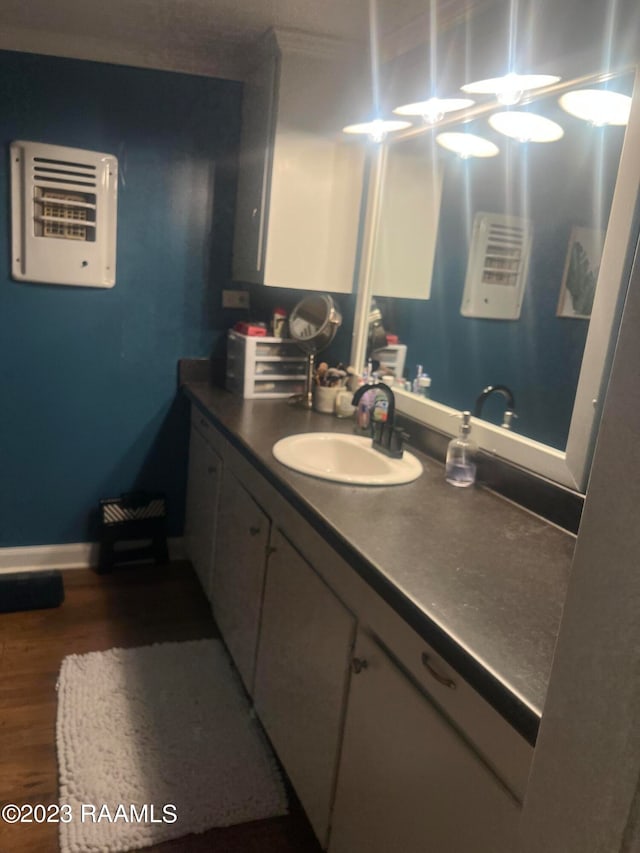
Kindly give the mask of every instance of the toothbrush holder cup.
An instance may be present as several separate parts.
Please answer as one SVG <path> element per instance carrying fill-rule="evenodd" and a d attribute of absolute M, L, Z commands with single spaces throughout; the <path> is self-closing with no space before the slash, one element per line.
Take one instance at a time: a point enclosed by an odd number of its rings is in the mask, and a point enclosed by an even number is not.
<path fill-rule="evenodd" d="M 339 386 L 329 386 L 315 385 L 313 389 L 313 406 L 314 410 L 320 413 L 334 414 L 335 408 L 336 397 L 339 390 Z"/>

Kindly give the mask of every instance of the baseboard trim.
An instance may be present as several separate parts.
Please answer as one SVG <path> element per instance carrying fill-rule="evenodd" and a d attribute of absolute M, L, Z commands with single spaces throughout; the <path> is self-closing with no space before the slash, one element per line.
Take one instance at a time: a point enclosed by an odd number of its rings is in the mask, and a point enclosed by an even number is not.
<path fill-rule="evenodd" d="M 37 571 L 45 569 L 79 569 L 92 567 L 98 564 L 98 543 L 92 542 L 33 546 L 0 548 L 0 574 L 17 571 Z M 168 543 L 170 559 L 175 560 L 185 559 L 184 538 L 169 538 Z"/>

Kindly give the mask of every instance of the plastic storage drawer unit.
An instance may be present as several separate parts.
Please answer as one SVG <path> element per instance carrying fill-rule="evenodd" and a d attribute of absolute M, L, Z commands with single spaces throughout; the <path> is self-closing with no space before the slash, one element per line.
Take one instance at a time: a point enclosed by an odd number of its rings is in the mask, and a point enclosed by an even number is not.
<path fill-rule="evenodd" d="M 241 394 L 244 398 L 262 398 L 266 399 L 283 398 L 303 392 L 305 387 L 306 358 L 294 340 L 282 338 L 251 336 L 246 336 L 234 331 L 229 331 L 227 341 L 226 387 L 230 391 Z"/>

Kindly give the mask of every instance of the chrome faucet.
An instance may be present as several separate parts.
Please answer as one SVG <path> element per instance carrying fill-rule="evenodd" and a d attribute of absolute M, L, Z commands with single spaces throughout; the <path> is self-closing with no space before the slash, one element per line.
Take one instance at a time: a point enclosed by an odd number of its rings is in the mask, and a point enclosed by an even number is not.
<path fill-rule="evenodd" d="M 371 412 L 370 424 L 372 439 L 372 447 L 382 453 L 393 458 L 403 458 L 403 441 L 407 436 L 402 430 L 394 425 L 395 415 L 395 399 L 392 389 L 384 383 L 380 382 L 366 383 L 356 391 L 352 399 L 352 405 L 357 408 L 362 397 L 365 393 L 374 389 L 383 392 L 387 399 L 388 404 L 386 421 L 376 423 L 373 419 L 374 406 Z"/>
<path fill-rule="evenodd" d="M 515 412 L 515 401 L 512 391 L 505 385 L 488 385 L 476 399 L 473 416 L 480 419 L 484 403 L 487 398 L 494 393 L 498 393 L 504 397 L 506 401 L 506 409 L 503 416 L 503 422 L 501 426 L 506 429 L 510 429 L 512 418 L 516 417 Z"/>

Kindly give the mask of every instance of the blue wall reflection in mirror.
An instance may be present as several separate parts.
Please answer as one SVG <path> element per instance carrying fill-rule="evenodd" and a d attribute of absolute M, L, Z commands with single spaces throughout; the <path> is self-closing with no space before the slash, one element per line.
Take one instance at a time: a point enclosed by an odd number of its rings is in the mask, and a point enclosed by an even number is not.
<path fill-rule="evenodd" d="M 558 142 L 524 144 L 492 131 L 484 118 L 464 128 L 491 138 L 500 146 L 500 155 L 491 159 L 462 159 L 448 152 L 437 151 L 444 173 L 443 192 L 430 300 L 376 297 L 388 332 L 394 332 L 408 348 L 405 372 L 411 377 L 418 363 L 432 376 L 432 399 L 458 409 L 472 409 L 477 394 L 488 384 L 504 383 L 514 390 L 518 416 L 513 430 L 558 449 L 565 449 L 589 321 L 556 315 L 569 246 L 574 228 L 606 229 L 625 130 L 615 126 L 596 127 L 565 113 L 553 97 L 526 107 L 558 121 L 566 132 Z M 464 317 L 460 312 L 474 217 L 478 211 L 513 214 L 533 221 L 533 239 L 528 278 L 519 320 L 494 320 Z M 498 398 L 488 401 L 482 417 L 500 424 L 503 406 Z M 629 92 L 630 85 L 616 80 L 615 90 Z M 426 134 L 423 144 L 433 151 L 432 139 Z"/>

